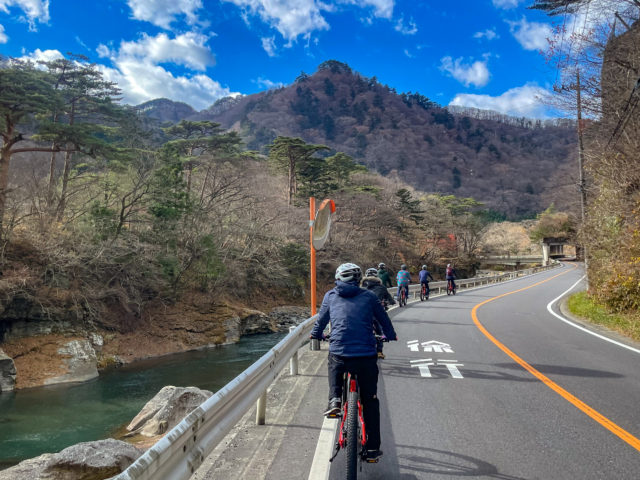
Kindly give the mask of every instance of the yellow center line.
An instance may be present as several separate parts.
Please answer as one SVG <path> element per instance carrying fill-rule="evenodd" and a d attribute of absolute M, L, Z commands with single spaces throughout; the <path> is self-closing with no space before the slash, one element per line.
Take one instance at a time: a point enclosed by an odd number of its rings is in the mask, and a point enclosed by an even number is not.
<path fill-rule="evenodd" d="M 601 425 L 639 451 L 640 451 L 640 440 L 576 397 L 536 369 L 517 355 L 492 335 L 479 321 L 477 315 L 477 310 L 482 306 L 497 299 L 523 291 L 534 287 L 560 276 L 575 270 L 577 266 L 572 269 L 558 274 L 529 286 L 490 298 L 474 306 L 471 313 L 474 322 L 481 332 L 499 348 L 517 363 L 548 387 Z"/>

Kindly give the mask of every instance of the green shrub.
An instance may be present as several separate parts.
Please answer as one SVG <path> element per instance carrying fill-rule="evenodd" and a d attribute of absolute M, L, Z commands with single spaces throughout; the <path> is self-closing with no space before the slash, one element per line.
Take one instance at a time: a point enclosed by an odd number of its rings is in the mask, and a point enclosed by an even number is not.
<path fill-rule="evenodd" d="M 636 340 L 640 340 L 640 317 L 637 313 L 631 314 L 614 313 L 609 311 L 606 306 L 598 302 L 596 298 L 587 294 L 587 292 L 580 292 L 571 296 L 568 301 L 568 306 L 571 313 L 587 320 L 592 323 L 604 326 L 617 331 Z"/>

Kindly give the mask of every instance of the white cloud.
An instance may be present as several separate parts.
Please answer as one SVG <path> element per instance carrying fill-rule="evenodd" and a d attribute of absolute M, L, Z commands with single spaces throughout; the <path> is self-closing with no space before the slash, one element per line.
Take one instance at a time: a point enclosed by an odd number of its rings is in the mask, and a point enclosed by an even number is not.
<path fill-rule="evenodd" d="M 101 67 L 106 79 L 116 82 L 123 92 L 123 99 L 125 103 L 138 104 L 152 99 L 164 97 L 172 100 L 185 102 L 197 109 L 205 109 L 221 97 L 238 95 L 223 87 L 218 82 L 203 74 L 191 76 L 176 76 L 162 67 L 148 62 L 140 62 L 134 59 L 126 59 L 117 62 L 117 68 Z"/>
<path fill-rule="evenodd" d="M 35 22 L 46 23 L 49 21 L 49 0 L 0 0 L 0 11 L 9 14 L 9 7 L 16 7 L 21 9 L 26 15 L 26 20 L 29 24 L 31 30 L 36 31 Z"/>
<path fill-rule="evenodd" d="M 407 25 L 405 24 L 404 17 L 401 17 L 396 23 L 395 30 L 405 35 L 413 35 L 417 33 L 418 29 L 416 24 L 413 19 L 409 20 Z"/>
<path fill-rule="evenodd" d="M 127 2 L 132 11 L 133 18 L 151 23 L 162 28 L 169 29 L 172 22 L 176 21 L 178 16 L 184 15 L 188 24 L 194 24 L 199 22 L 196 12 L 202 8 L 202 0 L 128 0 Z"/>
<path fill-rule="evenodd" d="M 163 97 L 176 101 L 183 101 L 198 109 L 206 108 L 222 96 L 237 95 L 204 74 L 188 75 L 175 75 L 159 64 L 166 63 L 180 64 L 192 69 L 202 71 L 215 63 L 215 57 L 205 45 L 208 37 L 194 33 L 188 33 L 171 38 L 163 33 L 153 37 L 144 34 L 138 42 L 122 42 L 117 50 L 101 44 L 97 50 L 100 57 L 111 59 L 113 67 L 99 66 L 107 79 L 116 82 L 123 92 L 123 100 L 127 103 L 136 104 L 156 98 Z"/>
<path fill-rule="evenodd" d="M 0 44 L 7 43 L 8 39 L 8 37 L 4 32 L 4 26 L 0 25 Z"/>
<path fill-rule="evenodd" d="M 473 36 L 473 38 L 480 39 L 485 38 L 488 40 L 492 40 L 500 37 L 499 36 L 496 32 L 495 29 L 486 29 L 488 30 L 476 32 Z"/>
<path fill-rule="evenodd" d="M 260 87 L 266 89 L 270 89 L 281 88 L 281 87 L 285 86 L 285 84 L 281 82 L 274 82 L 268 79 L 262 77 L 258 77 L 258 78 L 252 81 Z"/>
<path fill-rule="evenodd" d="M 268 55 L 270 57 L 274 57 L 276 56 L 276 52 L 275 37 L 273 36 L 271 37 L 264 37 L 261 39 L 263 48 Z"/>
<path fill-rule="evenodd" d="M 527 50 L 546 50 L 549 44 L 547 39 L 551 38 L 553 34 L 552 28 L 549 24 L 534 22 L 528 22 L 524 16 L 519 22 L 506 21 L 510 26 L 510 31 L 523 48 Z"/>
<path fill-rule="evenodd" d="M 491 0 L 493 1 L 493 5 L 497 8 L 504 9 L 510 9 L 515 8 L 523 1 L 521 0 Z"/>
<path fill-rule="evenodd" d="M 215 58 L 205 43 L 210 39 L 206 35 L 190 32 L 170 38 L 163 32 L 153 38 L 143 33 L 140 40 L 129 42 L 121 42 L 119 56 L 124 57 L 141 58 L 153 63 L 173 63 L 183 65 L 196 70 L 203 71 L 209 66 L 215 65 Z"/>
<path fill-rule="evenodd" d="M 290 44 L 301 35 L 308 40 L 312 32 L 322 30 L 328 30 L 330 27 L 322 12 L 335 12 L 339 5 L 351 5 L 364 9 L 372 9 L 374 18 L 392 19 L 395 0 L 336 0 L 332 2 L 325 2 L 321 0 L 222 0 L 233 4 L 243 9 L 243 18 L 247 21 L 249 14 L 259 16 L 262 21 L 278 31 Z M 369 18 L 364 20 L 370 22 Z"/>
<path fill-rule="evenodd" d="M 458 58 L 454 60 L 450 56 L 442 57 L 440 69 L 447 72 L 454 78 L 466 86 L 473 85 L 477 87 L 481 87 L 486 85 L 490 78 L 490 73 L 487 67 L 488 55 L 485 55 L 485 61 L 478 60 L 470 64 L 464 63 L 464 58 Z"/>
<path fill-rule="evenodd" d="M 110 57 L 115 54 L 108 48 L 108 47 L 103 44 L 101 44 L 97 47 L 96 51 L 98 54 L 100 58 L 106 58 Z"/>
<path fill-rule="evenodd" d="M 550 94 L 546 90 L 534 84 L 527 84 L 523 86 L 511 89 L 498 96 L 494 97 L 487 95 L 465 94 L 459 94 L 448 104 L 459 106 L 472 107 L 481 109 L 497 111 L 508 115 L 541 118 L 547 117 L 544 99 Z"/>
<path fill-rule="evenodd" d="M 374 15 L 379 18 L 391 19 L 393 13 L 393 9 L 395 4 L 395 0 L 338 0 L 338 3 L 350 4 L 355 5 L 362 8 L 373 7 L 374 9 Z"/>
<path fill-rule="evenodd" d="M 291 42 L 301 35 L 307 36 L 311 32 L 317 30 L 325 30 L 329 29 L 329 25 L 321 14 L 321 5 L 314 0 L 292 0 L 288 1 L 266 0 L 224 0 L 246 9 L 252 14 L 257 15 L 266 23 L 280 32 L 283 37 Z"/>
<path fill-rule="evenodd" d="M 30 54 L 24 55 L 19 59 L 30 61 L 35 63 L 39 61 L 47 62 L 59 59 L 64 58 L 63 54 L 57 50 L 43 50 L 37 49 Z"/>

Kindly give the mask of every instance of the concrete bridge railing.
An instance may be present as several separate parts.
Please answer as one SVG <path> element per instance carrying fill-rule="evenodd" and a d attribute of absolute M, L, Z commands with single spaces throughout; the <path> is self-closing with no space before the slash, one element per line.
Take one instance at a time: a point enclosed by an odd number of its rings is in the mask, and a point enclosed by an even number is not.
<path fill-rule="evenodd" d="M 188 480 L 191 476 L 225 436 L 250 408 L 257 402 L 256 419 L 257 424 L 265 424 L 266 391 L 278 374 L 289 363 L 291 374 L 297 375 L 297 352 L 307 342 L 316 317 L 314 316 L 292 329 L 288 335 L 262 357 L 188 415 L 126 470 L 113 479 L 120 480 Z M 506 281 L 553 268 L 559 264 L 545 266 L 488 277 L 456 280 L 456 284 L 460 290 Z M 431 291 L 440 294 L 445 292 L 446 282 L 431 282 Z M 420 285 L 410 285 L 410 294 L 415 298 L 419 297 Z M 395 293 L 396 287 L 388 290 Z"/>

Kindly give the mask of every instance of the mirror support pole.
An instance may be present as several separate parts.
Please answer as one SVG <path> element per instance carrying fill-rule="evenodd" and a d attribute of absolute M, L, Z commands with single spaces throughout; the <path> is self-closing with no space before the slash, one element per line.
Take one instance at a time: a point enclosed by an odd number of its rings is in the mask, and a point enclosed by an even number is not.
<path fill-rule="evenodd" d="M 313 243 L 313 227 L 315 219 L 315 198 L 311 196 L 309 200 L 310 214 L 310 284 L 311 310 L 311 316 L 316 315 L 316 252 Z"/>

